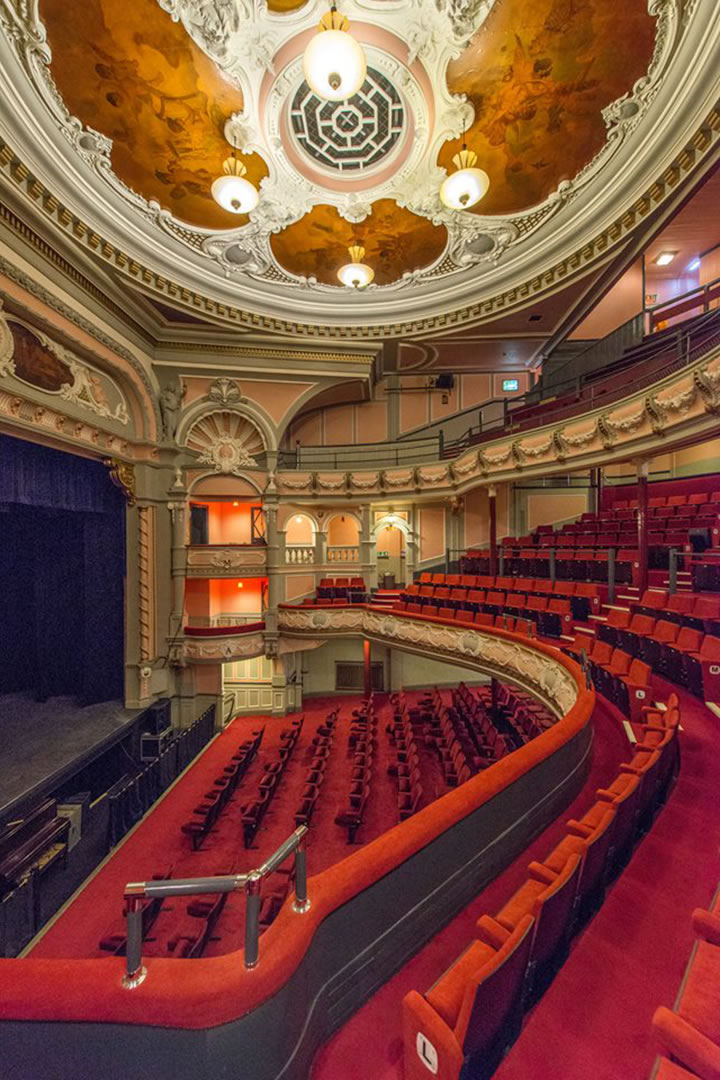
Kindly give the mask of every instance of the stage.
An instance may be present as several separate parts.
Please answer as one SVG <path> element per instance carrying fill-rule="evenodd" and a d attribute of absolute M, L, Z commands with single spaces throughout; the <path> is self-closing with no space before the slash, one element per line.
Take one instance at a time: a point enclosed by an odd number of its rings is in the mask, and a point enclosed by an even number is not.
<path fill-rule="evenodd" d="M 0 738 L 2 765 L 0 772 L 0 823 L 29 803 L 52 791 L 130 732 L 142 709 L 125 709 L 121 702 L 105 702 L 79 708 L 70 697 L 55 697 L 39 703 L 26 694 L 0 695 Z"/>

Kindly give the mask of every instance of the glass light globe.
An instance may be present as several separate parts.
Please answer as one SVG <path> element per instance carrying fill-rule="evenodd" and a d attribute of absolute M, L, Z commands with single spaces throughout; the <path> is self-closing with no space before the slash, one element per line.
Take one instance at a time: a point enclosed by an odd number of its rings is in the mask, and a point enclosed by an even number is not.
<path fill-rule="evenodd" d="M 338 279 L 346 286 L 352 288 L 361 288 L 366 286 L 371 283 L 374 277 L 374 271 L 369 265 L 357 262 L 354 262 L 343 265 L 338 271 Z"/>
<path fill-rule="evenodd" d="M 362 48 L 346 28 L 349 22 L 335 12 L 332 18 L 326 17 L 320 22 L 321 29 L 306 46 L 303 61 L 304 76 L 309 86 L 321 99 L 333 101 L 346 100 L 358 92 L 362 86 L 366 75 L 366 58 Z"/>
<path fill-rule="evenodd" d="M 488 190 L 490 181 L 486 172 L 478 168 L 462 168 L 448 176 L 440 188 L 440 199 L 449 208 L 455 210 L 462 210 L 470 208 L 480 201 Z"/>
<path fill-rule="evenodd" d="M 211 188 L 211 193 L 216 202 L 224 209 L 235 214 L 247 214 L 257 206 L 259 199 L 259 192 L 251 183 L 239 175 L 222 175 L 214 181 Z"/>

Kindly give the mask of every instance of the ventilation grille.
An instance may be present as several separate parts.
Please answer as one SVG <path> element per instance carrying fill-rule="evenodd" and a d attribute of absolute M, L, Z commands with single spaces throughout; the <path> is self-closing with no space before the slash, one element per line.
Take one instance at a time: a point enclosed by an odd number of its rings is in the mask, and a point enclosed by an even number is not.
<path fill-rule="evenodd" d="M 335 662 L 335 690 L 362 692 L 364 688 L 363 662 Z M 371 678 L 373 691 L 383 692 L 383 663 L 371 663 Z"/>

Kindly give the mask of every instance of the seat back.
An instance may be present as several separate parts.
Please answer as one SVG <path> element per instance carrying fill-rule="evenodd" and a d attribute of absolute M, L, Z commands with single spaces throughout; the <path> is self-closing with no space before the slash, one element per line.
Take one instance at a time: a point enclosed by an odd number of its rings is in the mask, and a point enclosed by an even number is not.
<path fill-rule="evenodd" d="M 572 912 L 578 885 L 582 859 L 580 855 L 571 855 L 562 871 L 558 874 L 554 882 L 538 896 L 535 909 L 536 927 L 531 956 L 533 963 L 540 967 L 551 959 L 566 938 L 570 930 Z"/>
<path fill-rule="evenodd" d="M 611 806 L 600 820 L 591 837 L 586 840 L 586 851 L 582 869 L 579 888 L 583 898 L 593 894 L 600 888 L 603 882 L 612 840 L 615 811 Z"/>
<path fill-rule="evenodd" d="M 529 961 L 533 938 L 534 919 L 529 915 L 522 918 L 515 929 L 495 955 L 470 981 L 466 989 L 455 1030 L 456 1036 L 465 1056 L 479 1056 L 492 1049 L 515 1011 L 520 1009 L 522 990 Z"/>

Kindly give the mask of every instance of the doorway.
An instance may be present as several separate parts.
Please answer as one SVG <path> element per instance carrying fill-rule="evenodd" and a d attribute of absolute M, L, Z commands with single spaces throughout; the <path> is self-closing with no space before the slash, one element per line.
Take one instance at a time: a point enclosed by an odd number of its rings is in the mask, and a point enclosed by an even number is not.
<path fill-rule="evenodd" d="M 388 524 L 378 530 L 376 538 L 378 581 L 381 588 L 395 589 L 405 585 L 406 573 L 405 565 L 406 559 L 406 539 L 404 531 L 396 525 Z"/>

